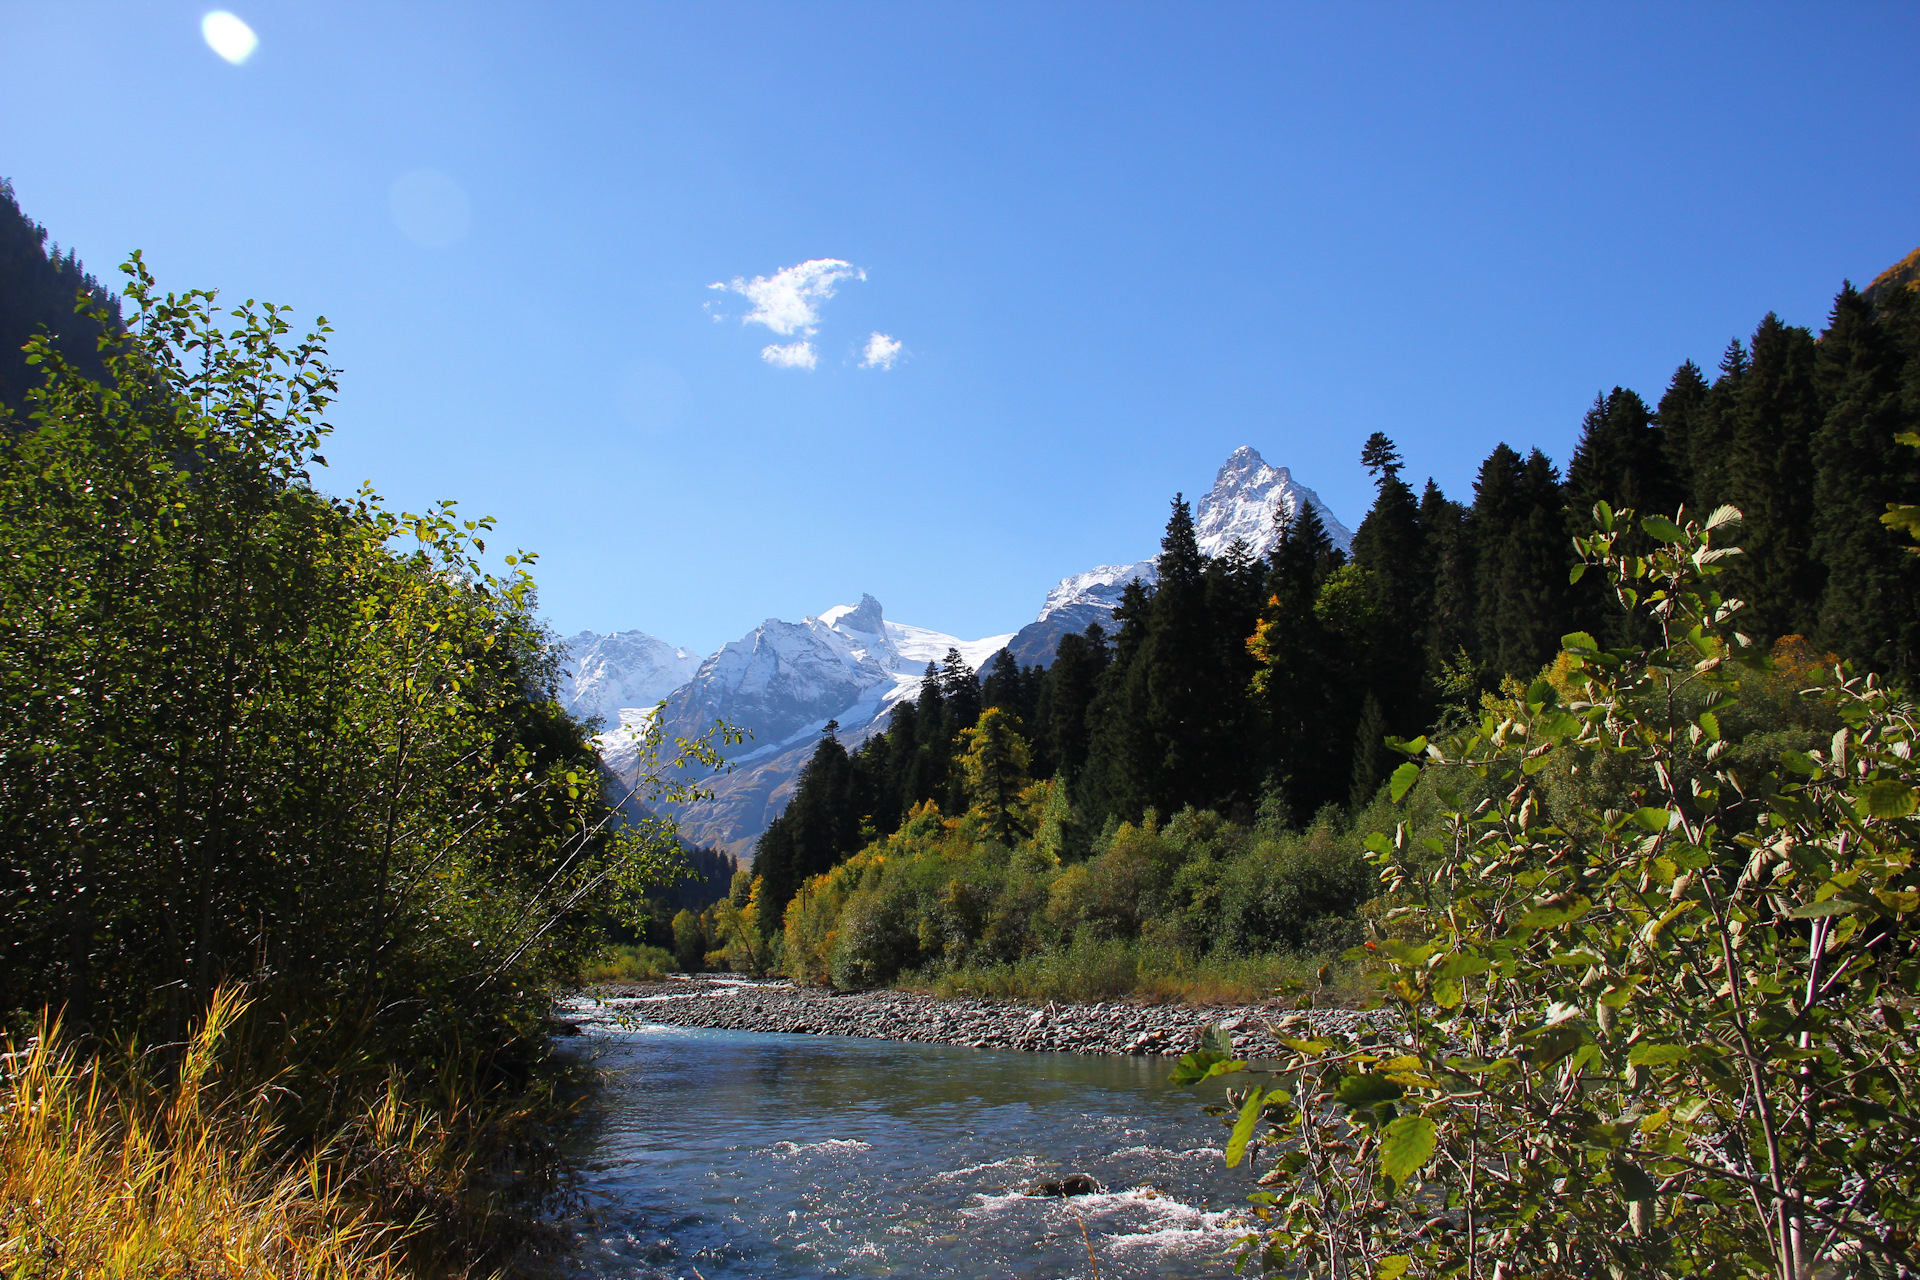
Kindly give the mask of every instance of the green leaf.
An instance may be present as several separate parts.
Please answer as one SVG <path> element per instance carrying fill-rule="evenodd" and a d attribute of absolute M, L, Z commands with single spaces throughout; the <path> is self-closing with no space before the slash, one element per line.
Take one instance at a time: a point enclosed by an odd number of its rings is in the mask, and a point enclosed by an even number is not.
<path fill-rule="evenodd" d="M 1591 634 L 1584 631 L 1565 634 L 1561 639 L 1562 648 L 1569 651 L 1587 653 L 1598 652 L 1599 648 L 1598 642 Z"/>
<path fill-rule="evenodd" d="M 1380 1167 L 1383 1174 L 1391 1179 L 1396 1187 L 1403 1185 L 1410 1176 L 1424 1167 L 1436 1148 L 1437 1128 L 1430 1118 L 1415 1115 L 1397 1118 L 1385 1127 L 1380 1146 Z"/>
<path fill-rule="evenodd" d="M 1366 1073 L 1343 1077 L 1337 1086 L 1336 1095 L 1340 1104 L 1351 1109 L 1365 1108 L 1384 1102 L 1396 1100 L 1405 1094 L 1403 1086 L 1381 1074 Z"/>
<path fill-rule="evenodd" d="M 1644 1201 L 1653 1199 L 1657 1193 L 1657 1187 L 1644 1171 L 1630 1161 L 1616 1157 L 1609 1162 L 1614 1182 L 1620 1188 L 1623 1198 L 1629 1201 Z"/>
<path fill-rule="evenodd" d="M 1172 1083 L 1181 1085 L 1195 1083 L 1219 1073 L 1213 1069 L 1223 1062 L 1234 1061 L 1229 1054 L 1221 1054 L 1205 1048 L 1182 1056 L 1169 1078 Z"/>
<path fill-rule="evenodd" d="M 1642 1042 L 1630 1046 L 1628 1057 L 1629 1063 L 1636 1066 L 1655 1065 L 1667 1065 L 1685 1060 L 1691 1052 L 1686 1046 L 1663 1044 L 1654 1044 Z"/>
<path fill-rule="evenodd" d="M 1819 765 L 1806 754 L 1797 750 L 1788 749 L 1781 752 L 1781 759 L 1784 766 L 1793 771 L 1810 776 L 1818 775 L 1820 771 Z"/>
<path fill-rule="evenodd" d="M 1374 1276 L 1376 1280 L 1401 1280 L 1410 1266 L 1412 1260 L 1410 1255 L 1395 1255 L 1381 1258 L 1376 1265 Z"/>
<path fill-rule="evenodd" d="M 1459 980 L 1450 978 L 1436 980 L 1431 991 L 1432 1000 L 1440 1008 L 1449 1010 L 1457 1007 L 1464 1002 L 1464 986 Z"/>
<path fill-rule="evenodd" d="M 1577 584 L 1582 578 L 1588 566 L 1584 563 L 1577 563 L 1569 569 L 1569 584 Z"/>
<path fill-rule="evenodd" d="M 1539 930 L 1557 927 L 1585 915 L 1592 907 L 1591 901 L 1583 895 L 1576 894 L 1565 902 L 1555 905 L 1543 905 L 1526 912 L 1515 923 L 1518 928 Z"/>
<path fill-rule="evenodd" d="M 1390 787 L 1390 795 L 1393 803 L 1399 803 L 1418 780 L 1420 771 L 1418 765 L 1408 761 L 1396 768 L 1391 776 Z"/>
<path fill-rule="evenodd" d="M 1256 1085 L 1250 1092 L 1237 1120 L 1224 1153 L 1227 1167 L 1237 1167 L 1243 1157 L 1259 1120 L 1266 1093 Z"/>
<path fill-rule="evenodd" d="M 1542 1028 L 1523 1037 L 1531 1043 L 1528 1052 L 1529 1061 L 1537 1067 L 1549 1066 L 1568 1056 L 1587 1042 L 1587 1033 L 1580 1023 L 1569 1021 Z"/>
<path fill-rule="evenodd" d="M 1891 779 L 1872 782 L 1867 795 L 1867 812 L 1869 817 L 1879 819 L 1896 819 L 1905 817 L 1913 813 L 1916 807 L 1916 796 L 1913 787 Z"/>
<path fill-rule="evenodd" d="M 1703 730 L 1712 741 L 1719 741 L 1722 737 L 1722 733 L 1717 716 L 1713 712 L 1703 712 L 1697 720 Z"/>
<path fill-rule="evenodd" d="M 1208 1027 L 1201 1037 L 1200 1046 L 1202 1050 L 1209 1051 L 1224 1057 L 1231 1057 L 1233 1052 L 1232 1036 L 1223 1024 L 1215 1024 Z"/>
<path fill-rule="evenodd" d="M 1669 827 L 1672 815 L 1666 808 L 1644 807 L 1636 810 L 1631 816 L 1631 821 L 1650 832 L 1657 833 L 1666 831 Z"/>
<path fill-rule="evenodd" d="M 1551 707 L 1558 699 L 1557 691 L 1549 681 L 1542 679 L 1533 682 L 1526 691 L 1525 700 L 1528 706 Z"/>
<path fill-rule="evenodd" d="M 1794 907 L 1787 913 L 1790 918 L 1803 919 L 1818 919 L 1848 914 L 1865 909 L 1864 904 L 1845 899 L 1835 897 Z"/>
<path fill-rule="evenodd" d="M 1686 534 L 1670 520 L 1656 515 L 1643 518 L 1642 527 L 1646 533 L 1657 541 L 1669 543 L 1680 543 L 1686 541 Z"/>

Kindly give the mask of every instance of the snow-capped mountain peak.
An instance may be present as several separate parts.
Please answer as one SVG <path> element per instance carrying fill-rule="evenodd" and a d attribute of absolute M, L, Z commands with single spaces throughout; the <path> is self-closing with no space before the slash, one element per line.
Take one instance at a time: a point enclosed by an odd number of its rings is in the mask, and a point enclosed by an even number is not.
<path fill-rule="evenodd" d="M 1287 467 L 1272 468 L 1251 446 L 1241 446 L 1221 465 L 1212 488 L 1195 506 L 1196 537 L 1201 551 L 1208 556 L 1221 556 L 1235 538 L 1243 540 L 1256 556 L 1264 556 L 1279 536 L 1275 515 L 1283 511 L 1291 521 L 1303 507 L 1310 504 L 1317 512 L 1334 544 L 1344 551 L 1350 548 L 1352 535 L 1313 490 L 1295 482 Z"/>
<path fill-rule="evenodd" d="M 673 646 L 647 633 L 633 630 L 607 634 L 584 631 L 563 641 L 566 650 L 560 687 L 560 700 L 570 713 L 582 720 L 598 718 L 609 728 L 620 723 L 622 709 L 651 708 L 689 679 L 700 666 L 701 656 L 689 649 Z"/>
<path fill-rule="evenodd" d="M 1243 541 L 1256 558 L 1265 556 L 1279 536 L 1278 513 L 1292 519 L 1308 505 L 1318 513 L 1333 544 L 1343 550 L 1350 549 L 1352 535 L 1314 491 L 1294 481 L 1287 467 L 1271 467 L 1254 447 L 1244 445 L 1233 452 L 1218 470 L 1213 486 L 1194 506 L 1196 540 L 1203 555 L 1221 556 L 1236 539 Z M 1157 579 L 1157 556 L 1129 565 L 1105 565 L 1062 579 L 1049 593 L 1037 619 L 1017 633 L 1009 648 L 1020 663 L 1049 663 L 1060 638 L 1096 622 L 1110 629 L 1112 613 L 1128 583 L 1137 577 L 1151 586 Z"/>

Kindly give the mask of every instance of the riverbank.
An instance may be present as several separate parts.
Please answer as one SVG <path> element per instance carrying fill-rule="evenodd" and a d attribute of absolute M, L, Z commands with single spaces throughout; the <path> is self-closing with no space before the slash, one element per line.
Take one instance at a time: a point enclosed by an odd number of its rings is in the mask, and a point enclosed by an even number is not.
<path fill-rule="evenodd" d="M 1033 1004 L 1007 1000 L 951 999 L 893 989 L 845 994 L 783 983 L 699 976 L 648 983 L 607 985 L 581 993 L 561 1003 L 562 1018 L 575 1027 L 615 1029 L 631 1021 L 694 1028 L 843 1036 L 970 1047 L 1089 1054 L 1176 1055 L 1192 1050 L 1205 1027 L 1226 1025 L 1241 1056 L 1259 1058 L 1278 1055 L 1277 1025 L 1283 1019 L 1305 1019 L 1285 1029 L 1291 1037 L 1377 1022 L 1379 1014 L 1343 1009 L 1299 1011 L 1281 1002 L 1220 1006 L 1110 1002 Z"/>

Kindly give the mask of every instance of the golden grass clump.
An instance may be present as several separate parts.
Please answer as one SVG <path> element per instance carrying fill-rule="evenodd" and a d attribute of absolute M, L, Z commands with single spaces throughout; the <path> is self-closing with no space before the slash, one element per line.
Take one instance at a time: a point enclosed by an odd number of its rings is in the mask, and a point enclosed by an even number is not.
<path fill-rule="evenodd" d="M 262 1277 L 385 1277 L 397 1274 L 400 1235 L 348 1202 L 325 1151 L 287 1162 L 274 1156 L 271 1085 L 240 1092 L 222 1079 L 217 1049 L 246 1004 L 236 992 L 218 993 L 177 1063 L 168 1088 L 144 1083 L 137 1069 L 116 1073 L 65 1044 L 57 1019 L 44 1020 L 38 1036 L 18 1050 L 9 1042 L 0 1074 L 0 1276 L 19 1277 L 219 1276 L 229 1280 Z"/>

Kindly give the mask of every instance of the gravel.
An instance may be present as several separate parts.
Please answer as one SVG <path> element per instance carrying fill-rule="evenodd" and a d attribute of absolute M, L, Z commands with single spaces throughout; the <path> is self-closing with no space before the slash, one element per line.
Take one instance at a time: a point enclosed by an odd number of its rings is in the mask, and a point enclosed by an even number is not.
<path fill-rule="evenodd" d="M 1176 1056 L 1193 1048 L 1206 1027 L 1223 1023 L 1232 1035 L 1236 1052 L 1248 1058 L 1274 1057 L 1280 1051 L 1270 1023 L 1298 1012 L 1278 1001 L 1260 1005 L 1203 1006 L 1117 1002 L 1032 1004 L 1012 1001 L 940 998 L 919 993 L 885 990 L 845 995 L 782 983 L 696 977 L 655 983 L 599 987 L 562 1002 L 562 1026 L 615 1028 L 630 1021 L 687 1027 L 856 1037 L 1027 1051 Z M 1378 1023 L 1379 1014 L 1325 1008 L 1304 1014 L 1310 1024 L 1289 1031 L 1292 1036 Z"/>

